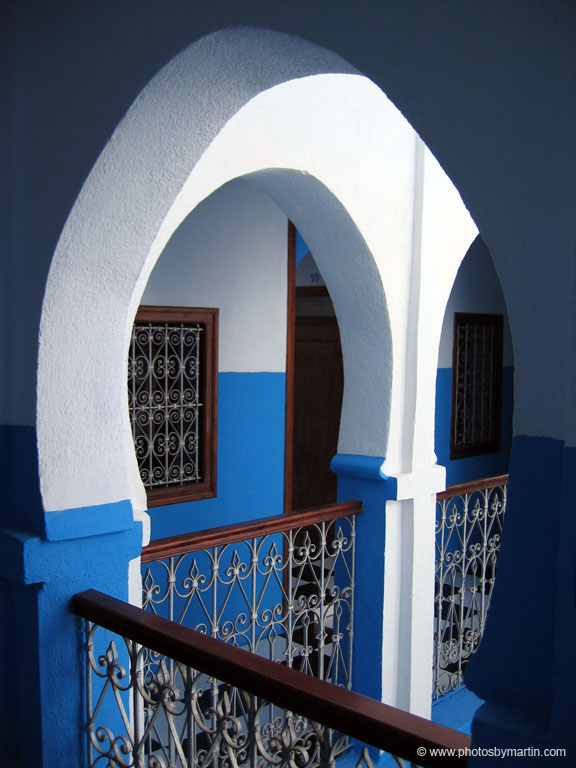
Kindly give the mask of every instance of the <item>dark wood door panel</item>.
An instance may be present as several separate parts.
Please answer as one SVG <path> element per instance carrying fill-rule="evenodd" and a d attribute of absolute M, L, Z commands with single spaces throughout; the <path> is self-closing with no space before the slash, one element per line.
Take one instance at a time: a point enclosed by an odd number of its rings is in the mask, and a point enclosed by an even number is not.
<path fill-rule="evenodd" d="M 294 407 L 293 497 L 293 509 L 300 509 L 336 502 L 336 476 L 330 471 L 330 462 L 337 451 L 338 437 L 343 388 L 343 366 L 337 322 L 335 318 L 297 318 L 295 333 Z"/>

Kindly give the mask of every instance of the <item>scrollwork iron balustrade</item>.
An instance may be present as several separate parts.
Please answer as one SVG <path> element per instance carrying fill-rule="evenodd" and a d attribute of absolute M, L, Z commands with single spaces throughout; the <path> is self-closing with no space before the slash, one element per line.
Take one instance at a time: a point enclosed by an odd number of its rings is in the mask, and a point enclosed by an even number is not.
<path fill-rule="evenodd" d="M 358 768 L 374 768 L 367 747 L 351 748 L 346 737 L 319 723 L 278 707 L 264 699 L 233 687 L 204 673 L 140 645 L 130 638 L 115 635 L 102 627 L 86 620 L 87 763 L 89 767 L 124 768 L 334 768 L 337 759 L 346 753 L 346 764 Z M 404 768 L 408 764 L 396 757 L 396 764 Z"/>
<path fill-rule="evenodd" d="M 408 762 L 430 768 L 441 765 L 466 768 L 470 736 L 273 662 L 155 615 L 93 589 L 74 595 L 71 604 L 72 611 L 84 619 L 85 637 L 87 766 L 113 768 L 331 768 L 372 767 L 371 758 L 379 759 L 382 752 L 400 756 L 395 761 L 402 767 Z"/>
<path fill-rule="evenodd" d="M 462 686 L 464 668 L 479 645 L 484 629 L 487 612 L 495 579 L 497 561 L 506 506 L 507 475 L 464 486 L 455 486 L 438 495 L 436 528 L 435 600 L 434 686 L 433 695 L 435 699 Z"/>
<path fill-rule="evenodd" d="M 145 564 L 143 572 L 143 608 L 183 625 L 341 686 L 350 688 L 354 609 L 355 519 L 351 516 L 290 529 L 160 559 Z M 291 516 L 283 516 L 287 525 Z"/>
<path fill-rule="evenodd" d="M 351 688 L 351 670 L 354 606 L 355 520 L 354 513 L 337 519 L 321 520 L 307 525 L 295 524 L 297 515 L 280 517 L 284 529 L 220 544 L 216 533 L 214 545 L 202 550 L 192 545 L 192 550 L 146 562 L 143 567 L 143 609 L 223 641 L 346 688 Z M 260 763 L 297 768 L 318 765 L 321 740 L 308 720 L 267 707 L 244 713 L 241 698 L 235 693 L 230 695 L 235 708 L 258 727 Z M 211 693 L 214 703 L 218 698 L 218 690 Z M 227 763 L 220 754 L 219 760 L 227 768 Z M 339 748 L 346 748 L 343 740 Z"/>

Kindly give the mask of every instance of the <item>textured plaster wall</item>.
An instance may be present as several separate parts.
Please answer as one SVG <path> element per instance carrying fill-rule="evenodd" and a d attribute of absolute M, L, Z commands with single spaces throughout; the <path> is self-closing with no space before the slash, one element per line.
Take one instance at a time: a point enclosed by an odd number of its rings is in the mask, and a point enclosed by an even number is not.
<path fill-rule="evenodd" d="M 357 74 L 318 74 L 282 82 L 253 95 L 221 126 L 217 121 L 259 77 L 270 82 L 276 62 L 271 54 L 274 40 L 301 61 L 317 68 L 322 58 L 335 67 L 334 57 L 311 46 L 266 33 L 238 30 L 190 48 L 168 64 L 138 98 L 115 133 L 86 182 L 62 234 L 51 269 L 44 304 L 40 350 L 38 425 L 40 473 L 43 497 L 51 518 L 59 509 L 129 497 L 138 515 L 146 507 L 126 414 L 126 350 L 133 317 L 153 267 L 175 230 L 194 208 L 229 181 L 242 176 L 271 197 L 295 224 L 314 255 L 329 289 L 340 324 L 345 380 L 338 453 L 375 459 L 392 482 L 377 472 L 382 513 L 387 508 L 386 541 L 378 538 L 382 556 L 386 547 L 383 631 L 387 651 L 376 686 L 387 700 L 426 716 L 430 707 L 433 546 L 433 494 L 443 486 L 444 474 L 433 462 L 434 384 L 442 315 L 437 295 L 448 294 L 457 266 L 477 231 L 453 185 L 402 115 L 375 84 Z M 96 325 L 83 314 L 70 321 L 70 305 L 85 304 L 103 321 Z M 244 56 L 250 51 L 251 68 L 232 67 L 230 50 Z M 60 440 L 64 411 L 69 428 L 65 446 Z M 400 500 L 388 509 L 392 487 Z M 223 92 L 227 78 L 240 86 Z M 230 69 L 215 78 L 214 67 Z M 86 360 L 86 343 L 94 354 Z M 282 488 L 278 477 L 272 493 Z M 384 571 L 375 578 L 382 584 Z"/>
<path fill-rule="evenodd" d="M 287 215 L 266 195 L 246 181 L 236 180 L 219 189 L 202 203 L 185 219 L 166 245 L 149 279 L 141 300 L 142 304 L 219 308 L 219 372 L 284 372 L 286 363 Z"/>
<path fill-rule="evenodd" d="M 176 229 L 194 208 L 227 182 L 242 176 L 271 197 L 295 224 L 312 251 L 330 292 L 340 325 L 345 381 L 338 453 L 371 457 L 395 480 L 378 489 L 382 511 L 393 487 L 399 499 L 386 517 L 386 542 L 378 538 L 382 556 L 386 547 L 383 631 L 387 650 L 396 636 L 375 684 L 387 701 L 426 715 L 430 707 L 433 546 L 431 524 L 434 492 L 442 487 L 445 475 L 433 464 L 434 382 L 442 315 L 437 293 L 445 293 L 476 229 L 451 182 L 397 109 L 374 83 L 356 74 L 318 74 L 282 82 L 251 97 L 221 127 L 217 122 L 247 85 L 254 89 L 254 77 L 263 71 L 270 80 L 272 34 L 238 30 L 192 47 L 168 64 L 141 94 L 110 141 L 82 189 L 60 239 L 51 268 L 44 303 L 40 347 L 38 425 L 41 488 L 49 519 L 62 509 L 129 497 L 138 516 L 146 503 L 135 460 L 126 407 L 126 351 L 134 314 L 154 265 Z M 237 53 L 260 52 L 261 66 L 232 69 L 230 49 L 235 46 Z M 298 45 L 299 59 L 315 67 L 324 54 L 302 42 Z M 224 60 L 230 82 L 241 80 L 232 95 L 221 91 L 227 77 L 215 78 L 214 67 Z M 86 305 L 91 312 L 70 318 L 70 306 Z M 66 445 L 61 442 L 63 413 L 68 427 Z M 218 97 L 216 114 L 206 101 Z M 281 478 L 276 479 L 271 497 L 281 489 Z M 225 45 L 221 61 L 214 52 Z M 94 355 L 85 359 L 86 344 Z M 197 98 L 184 98 L 191 88 Z M 281 437 L 281 428 L 269 432 Z M 382 584 L 384 571 L 375 578 Z"/>
<path fill-rule="evenodd" d="M 218 164 L 202 183 L 179 194 L 188 175 L 212 137 L 235 109 L 259 89 L 273 83 L 273 77 L 287 77 L 304 73 L 307 67 L 319 68 L 317 49 L 312 46 L 307 66 L 292 65 L 291 39 L 283 57 L 268 37 L 247 40 L 240 35 L 226 35 L 217 43 L 200 44 L 172 62 L 141 96 L 115 134 L 84 187 L 61 238 L 47 288 L 40 352 L 39 413 L 40 474 L 47 509 L 71 507 L 83 502 L 89 486 L 97 499 L 134 497 L 137 507 L 145 506 L 131 449 L 125 402 L 123 362 L 131 319 L 155 260 L 176 227 L 189 211 L 213 190 L 237 174 Z M 83 445 L 63 446 L 58 434 L 61 411 L 65 410 L 79 428 L 73 430 Z M 86 485 L 71 466 L 79 455 L 94 457 L 92 478 Z M 242 71 L 235 62 L 248 48 L 253 56 L 259 46 L 262 63 Z M 252 167 L 257 160 L 259 138 L 252 132 L 251 143 L 238 148 Z M 44 471 L 43 457 L 58 464 L 68 479 Z M 104 356 L 112 374 L 97 384 Z M 94 351 L 90 359 L 80 362 L 80 342 Z M 82 313 L 71 317 L 65 306 L 83 307 Z M 238 81 L 236 87 L 226 90 L 226 71 L 231 82 Z M 87 317 L 100 317 L 99 324 L 87 322 Z M 87 391 L 95 395 L 81 404 Z M 51 416 L 41 404 L 50 402 Z M 268 67 L 270 55 L 278 65 Z M 129 473 L 124 470 L 125 462 L 132 463 Z"/>
<path fill-rule="evenodd" d="M 192 73 L 197 53 L 192 50 L 172 63 L 130 112 L 86 184 L 61 238 L 46 293 L 40 354 L 39 413 L 40 475 L 48 509 L 76 506 L 91 486 L 96 500 L 127 495 L 143 504 L 136 476 L 125 405 L 124 358 L 131 319 L 153 264 L 174 230 L 191 208 L 232 177 L 252 173 L 251 178 L 280 202 L 314 250 L 332 294 L 338 314 L 352 319 L 341 324 L 343 345 L 348 366 L 341 440 L 345 450 L 385 453 L 388 428 L 388 408 L 371 409 L 372 398 L 386 401 L 385 389 L 391 385 L 391 345 L 386 343 L 387 321 L 383 290 L 370 252 L 375 253 L 391 293 L 394 332 L 397 336 L 397 365 L 402 365 L 408 275 L 404 261 L 385 256 L 409 251 L 413 173 L 410 162 L 411 130 L 381 92 L 366 80 L 355 76 L 320 76 L 285 83 L 254 98 L 221 130 L 174 198 L 169 189 L 182 174 L 184 148 L 169 158 L 157 153 L 157 137 L 147 101 L 154 102 L 153 120 L 168 119 L 175 143 L 191 139 L 174 128 L 174 112 L 164 100 L 177 98 L 182 69 Z M 58 439 L 59 410 L 84 421 L 84 429 L 73 432 L 75 445 L 62 446 Z M 150 186 L 151 168 L 139 159 L 152 153 L 166 187 Z M 87 303 L 93 311 L 70 320 L 69 304 Z M 299 173 L 289 178 L 281 172 L 253 173 L 260 169 L 293 167 Z M 115 221 L 105 234 L 91 226 L 92 219 Z M 80 339 L 94 350 L 93 359 L 80 361 Z M 382 199 L 386 217 L 366 203 L 375 198 Z M 164 209 L 165 216 L 153 238 L 151 228 Z M 80 487 L 77 459 L 83 462 L 84 481 Z M 108 373 L 99 386 L 94 387 L 104 364 Z M 100 325 L 86 321 L 94 313 L 103 319 Z M 340 151 L 344 145 L 349 148 L 345 163 Z M 94 397 L 86 404 L 84 392 L 93 391 Z M 371 159 L 365 156 L 365 147 L 374 147 Z M 176 78 L 170 90 L 162 80 Z M 396 397 L 401 398 L 401 386 L 395 383 Z M 377 144 L 384 131 L 389 141 Z M 179 118 L 191 124 L 191 114 Z M 382 395 L 373 389 L 382 385 Z"/>
<path fill-rule="evenodd" d="M 218 444 L 216 498 L 149 509 L 152 538 L 170 536 L 214 526 L 283 513 L 284 470 L 287 261 L 287 217 L 268 196 L 246 181 L 236 180 L 219 189 L 192 211 L 171 237 L 151 274 L 142 299 L 143 304 L 217 307 L 219 311 Z"/>
<path fill-rule="evenodd" d="M 405 390 L 407 409 L 403 434 L 405 461 L 415 471 L 426 470 L 434 461 L 434 390 L 428 384 L 435 374 L 443 311 L 451 285 L 465 253 L 477 233 L 476 225 L 463 205 L 459 193 L 431 153 L 419 140 L 416 147 L 414 170 L 414 215 L 412 223 L 412 237 L 409 302 L 411 321 L 407 331 L 407 365 L 401 385 Z"/>

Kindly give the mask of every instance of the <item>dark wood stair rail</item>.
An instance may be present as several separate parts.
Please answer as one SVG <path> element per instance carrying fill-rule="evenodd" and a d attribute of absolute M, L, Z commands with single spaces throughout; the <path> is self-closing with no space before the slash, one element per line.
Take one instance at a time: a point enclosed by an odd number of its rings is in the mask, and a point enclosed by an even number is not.
<path fill-rule="evenodd" d="M 501 487 L 507 485 L 509 477 L 507 474 L 497 476 L 475 480 L 447 487 L 445 490 L 437 494 L 437 500 L 440 501 L 448 498 L 467 495 L 494 487 Z"/>
<path fill-rule="evenodd" d="M 362 503 L 358 501 L 349 501 L 323 507 L 298 511 L 254 520 L 156 540 L 142 549 L 141 561 L 145 563 L 165 558 L 189 553 L 257 537 L 330 521 L 362 512 Z"/>
<path fill-rule="evenodd" d="M 72 597 L 72 609 L 74 613 L 103 627 L 228 684 L 264 699 L 278 706 L 295 712 L 363 742 L 427 768 L 437 766 L 458 766 L 462 768 L 467 765 L 466 748 L 470 747 L 470 737 L 459 732 L 291 669 L 172 622 L 94 590 L 89 590 Z M 430 749 L 454 750 L 453 755 L 432 756 Z M 426 748 L 426 756 L 418 756 L 417 747 Z"/>

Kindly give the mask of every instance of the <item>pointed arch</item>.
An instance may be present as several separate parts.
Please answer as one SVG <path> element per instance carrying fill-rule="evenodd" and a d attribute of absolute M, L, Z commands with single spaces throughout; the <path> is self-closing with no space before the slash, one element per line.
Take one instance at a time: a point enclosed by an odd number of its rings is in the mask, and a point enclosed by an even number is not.
<path fill-rule="evenodd" d="M 170 62 L 141 93 L 103 151 L 75 203 L 54 253 L 43 306 L 39 355 L 37 420 L 41 490 L 46 512 L 130 500 L 137 511 L 145 509 L 145 497 L 137 471 L 127 414 L 125 365 L 129 333 L 138 302 L 155 261 L 178 224 L 202 200 L 230 179 L 247 175 L 280 201 L 314 246 L 335 298 L 343 333 L 348 381 L 340 441 L 342 450 L 384 456 L 389 429 L 393 334 L 381 277 L 384 251 L 397 252 L 404 236 L 398 224 L 411 216 L 413 130 L 380 90 L 333 53 L 296 38 L 268 31 L 244 29 L 219 32 L 193 45 Z M 406 284 L 406 266 L 388 266 L 389 280 Z M 377 210 L 369 203 L 377 197 L 382 203 Z"/>

